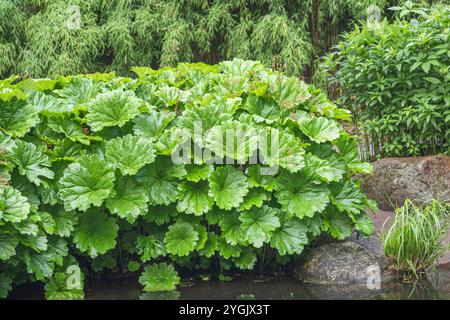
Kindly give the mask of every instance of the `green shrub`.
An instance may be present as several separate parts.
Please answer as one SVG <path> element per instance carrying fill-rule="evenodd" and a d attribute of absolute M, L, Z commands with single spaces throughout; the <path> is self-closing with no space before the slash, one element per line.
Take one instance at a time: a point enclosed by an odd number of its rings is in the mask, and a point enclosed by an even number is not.
<path fill-rule="evenodd" d="M 17 82 L 12 78 L 0 82 L 0 176 L 0 278 L 3 297 L 11 283 L 28 275 L 31 280 L 50 281 L 48 297 L 79 297 L 82 284 L 70 291 L 58 292 L 67 265 L 81 265 L 85 271 L 111 271 L 146 270 L 140 280 L 148 291 L 174 288 L 179 280 L 171 264 L 179 270 L 211 269 L 212 260 L 224 270 L 235 268 L 245 270 L 277 260 L 285 263 L 302 252 L 303 248 L 325 231 L 339 240 L 349 236 L 354 229 L 369 235 L 374 228 L 365 210 L 373 205 L 360 190 L 358 181 L 352 179 L 355 173 L 368 173 L 372 167 L 358 160 L 357 141 L 342 129 L 340 121 L 349 119 L 349 112 L 334 105 L 322 93 L 300 81 L 265 69 L 260 63 L 235 59 L 218 65 L 185 64 L 156 71 L 148 68 L 134 68 L 138 79 L 117 77 L 113 74 L 94 74 Z"/>
<path fill-rule="evenodd" d="M 384 253 L 391 262 L 394 269 L 408 278 L 412 276 L 416 278 L 421 277 L 428 268 L 436 264 L 439 258 L 443 256 L 448 249 L 448 245 L 443 238 L 448 232 L 448 222 L 450 211 L 450 205 L 435 200 L 426 206 L 422 207 L 414 205 L 410 200 L 406 200 L 403 207 L 396 209 L 394 219 L 389 228 L 382 231 L 381 238 L 383 245 Z"/>
<path fill-rule="evenodd" d="M 350 108 L 355 118 L 357 132 L 365 142 L 364 157 L 415 156 L 443 153 L 449 154 L 450 146 L 450 53 L 450 7 L 446 5 L 435 6 L 430 9 L 414 7 L 410 2 L 409 7 L 395 8 L 405 20 L 397 20 L 391 24 L 385 20 L 377 26 L 369 25 L 358 27 L 352 32 L 345 34 L 342 41 L 336 48 L 336 52 L 327 57 L 325 65 L 333 76 L 331 80 L 342 90 L 341 102 Z"/>

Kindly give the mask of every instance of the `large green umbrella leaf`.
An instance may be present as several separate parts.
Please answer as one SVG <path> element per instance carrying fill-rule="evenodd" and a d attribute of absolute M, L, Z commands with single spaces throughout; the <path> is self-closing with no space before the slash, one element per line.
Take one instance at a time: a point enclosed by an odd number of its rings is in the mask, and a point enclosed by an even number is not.
<path fill-rule="evenodd" d="M 202 181 L 197 183 L 191 182 L 185 182 L 179 185 L 179 201 L 177 205 L 177 210 L 189 214 L 194 214 L 200 216 L 210 210 L 214 202 L 212 198 L 208 195 L 209 187 L 209 183 L 206 181 Z"/>
<path fill-rule="evenodd" d="M 330 205 L 327 209 L 326 214 L 324 220 L 324 224 L 325 230 L 329 232 L 333 237 L 339 240 L 342 240 L 348 237 L 352 234 L 353 226 L 353 221 L 349 218 L 347 214 L 340 212 Z"/>
<path fill-rule="evenodd" d="M 331 194 L 330 196 L 331 202 L 339 211 L 346 212 L 351 214 L 356 215 L 363 211 L 366 207 L 365 202 L 365 195 L 361 191 L 355 184 L 353 181 L 348 180 L 343 183 L 334 183 L 330 186 Z"/>
<path fill-rule="evenodd" d="M 230 159 L 235 159 L 239 163 L 245 163 L 253 153 L 257 150 L 258 142 L 258 138 L 257 131 L 252 127 L 237 121 L 228 121 L 210 129 L 206 137 L 205 142 L 206 147 L 217 155 L 222 158 L 226 157 Z"/>
<path fill-rule="evenodd" d="M 78 214 L 73 211 L 66 211 L 62 208 L 58 208 L 58 209 L 51 213 L 52 216 L 55 222 L 55 226 L 54 231 L 55 234 L 61 237 L 69 237 L 73 231 L 78 222 Z"/>
<path fill-rule="evenodd" d="M 175 290 L 177 285 L 180 283 L 180 278 L 172 265 L 169 265 L 165 263 L 160 263 L 158 264 L 147 265 L 139 279 L 139 282 L 144 286 L 143 290 L 151 292 L 170 291 Z"/>
<path fill-rule="evenodd" d="M 269 168 L 265 168 L 258 165 L 253 165 L 248 168 L 248 182 L 250 187 L 261 187 L 268 191 L 272 191 L 275 189 L 276 183 L 274 176 L 271 172 Z"/>
<path fill-rule="evenodd" d="M 308 244 L 308 239 L 307 235 L 308 229 L 301 221 L 295 218 L 292 218 L 281 225 L 281 227 L 275 230 L 272 236 L 271 243 L 270 241 L 272 247 L 277 249 L 280 255 L 291 254 L 299 254 L 303 251 L 304 245 Z"/>
<path fill-rule="evenodd" d="M 215 126 L 221 125 L 224 122 L 232 119 L 232 114 L 224 112 L 220 106 L 216 105 L 213 105 L 208 107 L 200 106 L 195 106 L 191 108 L 184 111 L 182 115 L 178 120 L 178 125 L 184 129 L 188 130 L 195 142 L 199 144 L 202 148 L 205 146 L 204 136 L 209 130 Z"/>
<path fill-rule="evenodd" d="M 115 219 L 106 215 L 106 214 L 96 210 L 90 210 L 80 216 L 79 224 L 73 234 L 73 240 L 77 248 L 82 252 L 86 252 L 90 257 L 94 258 L 114 248 L 116 244 L 116 240 L 118 229 Z"/>
<path fill-rule="evenodd" d="M 53 131 L 64 134 L 67 138 L 74 142 L 78 142 L 86 145 L 90 145 L 90 137 L 85 134 L 81 125 L 78 124 L 70 118 L 70 113 L 58 113 L 56 114 L 51 114 L 48 118 L 47 124 Z"/>
<path fill-rule="evenodd" d="M 285 168 L 292 172 L 296 172 L 303 168 L 305 164 L 304 161 L 304 157 L 305 151 L 300 140 L 290 133 L 285 131 L 269 127 L 259 131 L 259 150 L 265 164 L 269 165 L 271 167 L 280 167 Z"/>
<path fill-rule="evenodd" d="M 295 77 L 289 77 L 282 75 L 276 74 L 269 76 L 269 88 L 271 95 L 278 103 L 282 107 L 286 109 L 291 110 L 296 108 L 311 97 L 311 94 L 308 89 L 308 85 L 299 79 Z"/>
<path fill-rule="evenodd" d="M 141 136 L 156 141 L 161 137 L 165 130 L 176 116 L 175 112 L 168 112 L 164 110 L 159 111 L 153 110 L 147 115 L 141 115 L 137 117 L 133 120 L 134 125 L 133 130 L 136 135 Z"/>
<path fill-rule="evenodd" d="M 111 165 L 119 169 L 123 175 L 135 175 L 140 168 L 155 161 L 155 154 L 153 148 L 153 143 L 147 139 L 142 137 L 130 135 L 126 135 L 126 136 L 109 140 L 106 144 L 105 158 Z"/>
<path fill-rule="evenodd" d="M 66 111 L 70 112 L 77 108 L 84 106 L 100 92 L 100 87 L 99 83 L 94 83 L 91 79 L 87 78 L 75 77 L 65 87 L 59 90 L 55 90 L 54 93 L 55 93 L 64 100 L 64 105 L 67 109 Z"/>
<path fill-rule="evenodd" d="M 4 186 L 0 184 L 0 221 L 3 220 L 9 222 L 16 223 L 25 220 L 30 212 L 30 205 L 27 200 L 27 198 L 23 197 L 20 192 L 12 187 L 8 186 Z"/>
<path fill-rule="evenodd" d="M 18 240 L 14 234 L 2 233 L 0 235 L 0 260 L 7 260 L 12 257 L 16 254 L 16 248 L 18 244 Z"/>
<path fill-rule="evenodd" d="M 331 157 L 326 159 L 322 159 L 312 154 L 308 154 L 306 157 L 306 167 L 315 175 L 321 180 L 328 183 L 333 181 L 337 181 L 341 180 L 345 172 L 345 164 L 341 162 L 335 157 Z"/>
<path fill-rule="evenodd" d="M 53 179 L 54 175 L 53 171 L 50 170 L 51 164 L 50 160 L 47 155 L 46 155 L 33 144 L 21 140 L 17 140 L 15 145 L 12 150 L 12 160 L 17 166 L 20 174 L 26 176 L 29 181 L 39 186 L 41 185 L 43 177 Z"/>
<path fill-rule="evenodd" d="M 126 219 L 132 224 L 138 216 L 147 214 L 148 208 L 148 203 L 149 199 L 145 189 L 137 185 L 133 177 L 121 177 L 115 181 L 115 192 L 114 196 L 107 199 L 106 202 L 106 207 L 114 214 L 116 214 L 120 217 Z"/>
<path fill-rule="evenodd" d="M 92 205 L 99 207 L 103 202 L 113 191 L 115 177 L 113 167 L 101 160 L 95 155 L 90 156 L 84 156 L 68 166 L 59 182 L 60 186 L 59 195 L 64 202 L 65 208 L 69 211 L 76 209 L 86 211 Z"/>
<path fill-rule="evenodd" d="M 20 138 L 24 136 L 32 128 L 38 124 L 40 120 L 38 113 L 38 109 L 22 100 L 13 99 L 6 101 L 0 99 L 0 129 L 9 135 Z"/>
<path fill-rule="evenodd" d="M 199 235 L 192 225 L 186 222 L 178 222 L 178 223 L 171 225 L 165 236 L 164 242 L 165 242 L 167 252 L 174 255 L 179 256 L 186 256 L 195 249 L 196 246 L 199 239 Z"/>
<path fill-rule="evenodd" d="M 330 200 L 329 195 L 330 192 L 327 186 L 317 181 L 309 175 L 308 175 L 304 169 L 300 172 L 296 173 L 291 173 L 284 171 L 281 174 L 277 179 L 277 190 L 275 193 L 276 198 L 286 212 L 301 219 L 304 217 L 312 217 L 314 213 L 323 211 Z"/>
<path fill-rule="evenodd" d="M 336 139 L 340 136 L 340 129 L 336 121 L 332 120 L 322 117 L 308 116 L 300 113 L 296 113 L 299 118 L 296 120 L 301 131 L 313 141 L 317 143 L 322 143 L 328 141 L 332 141 Z"/>
<path fill-rule="evenodd" d="M 205 164 L 201 165 L 193 164 L 189 164 L 185 166 L 187 173 L 186 179 L 189 181 L 194 182 L 199 182 L 199 181 L 208 179 L 209 175 L 214 171 L 214 167 L 213 165 Z"/>
<path fill-rule="evenodd" d="M 242 223 L 242 231 L 245 238 L 247 240 L 257 248 L 261 248 L 264 243 L 268 243 L 272 236 L 273 231 L 280 226 L 280 222 L 277 216 L 277 210 L 273 208 L 266 206 L 261 207 L 263 208 L 254 208 L 248 211 L 242 213 L 239 217 Z"/>
<path fill-rule="evenodd" d="M 150 204 L 167 205 L 173 202 L 176 202 L 178 195 L 178 180 L 182 178 L 186 175 L 186 171 L 182 165 L 173 164 L 170 158 L 157 157 L 156 161 L 140 170 L 137 175 L 137 180 L 141 183 L 145 185 L 149 193 Z"/>
<path fill-rule="evenodd" d="M 214 198 L 214 200 L 218 207 L 222 209 L 229 210 L 240 205 L 243 201 L 244 197 L 248 192 L 248 183 L 246 177 L 239 169 L 228 166 L 224 166 L 216 169 L 209 177 L 210 186 L 209 195 Z"/>
<path fill-rule="evenodd" d="M 372 220 L 366 212 L 362 212 L 355 216 L 354 219 L 355 225 L 355 229 L 367 236 L 369 236 L 373 234 L 374 230 L 374 225 Z"/>
<path fill-rule="evenodd" d="M 232 212 L 226 212 L 222 218 L 218 222 L 221 229 L 221 237 L 229 244 L 233 246 L 237 245 L 239 243 L 244 241 L 243 233 L 241 227 L 241 222 L 239 218 L 240 214 L 234 211 Z"/>
<path fill-rule="evenodd" d="M 244 197 L 244 200 L 238 208 L 239 211 L 244 211 L 248 210 L 254 206 L 260 208 L 263 204 L 263 203 L 269 199 L 269 195 L 263 190 L 256 188 L 255 189 L 251 189 L 248 194 Z"/>
<path fill-rule="evenodd" d="M 145 221 L 149 222 L 150 223 L 154 223 L 159 226 L 167 223 L 171 221 L 171 217 L 176 211 L 175 205 L 171 205 L 169 206 L 154 206 L 150 207 L 148 212 L 144 217 Z"/>
<path fill-rule="evenodd" d="M 125 91 L 118 89 L 97 95 L 89 104 L 89 112 L 86 117 L 87 123 L 92 129 L 94 131 L 100 131 L 105 127 L 111 127 L 116 126 L 121 127 L 140 113 L 139 109 L 142 103 L 142 101 L 136 97 L 135 93 L 131 91 Z"/>
<path fill-rule="evenodd" d="M 360 161 L 359 157 L 358 144 L 358 140 L 354 137 L 347 134 L 342 134 L 334 143 L 339 155 L 346 165 L 352 172 L 359 173 L 368 174 L 372 173 L 373 169 L 372 165 L 368 163 Z"/>
<path fill-rule="evenodd" d="M 288 110 L 280 108 L 277 103 L 273 100 L 269 98 L 263 97 L 259 97 L 255 95 L 249 95 L 246 100 L 246 110 L 251 114 L 252 114 L 254 119 L 257 123 L 264 122 L 268 124 L 271 124 L 285 117 L 289 114 Z"/>

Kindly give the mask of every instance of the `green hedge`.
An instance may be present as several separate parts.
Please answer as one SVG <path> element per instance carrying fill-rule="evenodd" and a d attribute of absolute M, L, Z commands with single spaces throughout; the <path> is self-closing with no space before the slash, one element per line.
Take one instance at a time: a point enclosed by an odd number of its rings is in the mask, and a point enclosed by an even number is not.
<path fill-rule="evenodd" d="M 343 240 L 355 230 L 369 235 L 373 228 L 365 209 L 375 207 L 360 190 L 354 174 L 370 172 L 371 166 L 358 160 L 357 141 L 342 129 L 340 122 L 349 120 L 349 112 L 334 105 L 319 91 L 295 78 L 272 72 L 259 63 L 237 59 L 217 65 L 186 64 L 164 69 L 135 68 L 137 79 L 118 77 L 113 74 L 94 74 L 16 82 L 14 77 L 0 82 L 0 295 L 5 297 L 11 286 L 27 279 L 46 281 L 46 296 L 50 299 L 83 297 L 82 287 L 66 287 L 79 265 L 88 273 L 105 270 L 143 272 L 140 281 L 147 291 L 173 290 L 179 281 L 177 270 L 211 269 L 211 262 L 220 265 L 221 270 L 261 268 L 276 261 L 284 264 L 299 255 L 307 245 L 323 232 Z"/>

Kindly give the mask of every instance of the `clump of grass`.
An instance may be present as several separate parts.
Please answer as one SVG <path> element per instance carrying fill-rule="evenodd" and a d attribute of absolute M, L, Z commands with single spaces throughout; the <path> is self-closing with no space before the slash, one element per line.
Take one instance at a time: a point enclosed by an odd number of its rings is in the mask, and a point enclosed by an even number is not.
<path fill-rule="evenodd" d="M 448 221 L 450 210 L 450 203 L 444 203 L 434 200 L 426 206 L 420 206 L 416 205 L 408 199 L 401 208 L 396 209 L 394 220 L 390 227 L 386 230 L 384 225 L 381 234 L 381 240 L 383 245 L 384 253 L 390 262 L 392 268 L 407 279 L 421 278 L 429 267 L 435 266 L 438 259 L 443 256 L 448 249 L 448 245 L 444 240 L 444 236 L 447 232 L 448 228 Z"/>

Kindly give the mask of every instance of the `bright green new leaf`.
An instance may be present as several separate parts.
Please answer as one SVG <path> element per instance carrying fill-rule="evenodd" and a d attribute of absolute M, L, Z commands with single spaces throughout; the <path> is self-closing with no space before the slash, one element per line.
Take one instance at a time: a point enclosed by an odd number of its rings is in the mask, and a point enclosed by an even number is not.
<path fill-rule="evenodd" d="M 164 110 L 159 111 L 153 110 L 147 115 L 141 115 L 137 117 L 133 120 L 134 125 L 133 128 L 134 134 L 145 137 L 146 139 L 150 139 L 156 141 L 161 137 L 165 130 L 173 120 L 176 116 L 176 114 L 172 112 L 168 112 Z"/>
<path fill-rule="evenodd" d="M 135 175 L 140 168 L 155 161 L 155 154 L 153 148 L 153 143 L 147 139 L 142 137 L 130 135 L 126 135 L 126 136 L 109 140 L 106 144 L 106 148 L 105 157 L 109 164 L 119 169 L 123 175 Z"/>
<path fill-rule="evenodd" d="M 245 196 L 248 192 L 248 183 L 246 177 L 239 169 L 228 166 L 224 166 L 216 169 L 209 177 L 210 186 L 209 195 L 214 198 L 214 200 L 217 206 L 222 209 L 229 210 L 240 205 L 243 201 Z"/>
<path fill-rule="evenodd" d="M 54 175 L 53 171 L 50 170 L 51 164 L 50 159 L 39 149 L 33 144 L 21 140 L 17 140 L 15 145 L 12 150 L 13 155 L 12 160 L 17 166 L 20 174 L 26 176 L 30 182 L 40 186 L 42 182 L 42 178 L 53 179 Z"/>
<path fill-rule="evenodd" d="M 186 175 L 186 171 L 182 165 L 177 165 L 173 164 L 170 158 L 163 157 L 158 157 L 155 162 L 146 166 L 137 173 L 137 181 L 145 185 L 149 193 L 150 204 L 167 205 L 177 200 L 178 194 L 178 180 L 182 178 Z"/>
<path fill-rule="evenodd" d="M 254 208 L 248 211 L 242 213 L 239 218 L 242 223 L 241 227 L 243 234 L 244 238 L 247 240 L 257 248 L 261 248 L 264 243 L 268 243 L 272 236 L 273 231 L 280 226 L 280 222 L 277 216 L 277 210 L 273 208 L 266 206 L 261 207 L 263 208 Z"/>
<path fill-rule="evenodd" d="M 305 165 L 304 160 L 305 149 L 303 148 L 300 140 L 287 131 L 285 131 L 274 128 L 267 127 L 259 131 L 259 151 L 266 165 L 277 168 L 280 167 L 285 168 L 292 172 L 296 172 L 302 169 Z M 277 174 L 276 170 L 272 175 Z"/>
<path fill-rule="evenodd" d="M 179 185 L 179 201 L 177 205 L 177 210 L 180 212 L 184 212 L 188 214 L 194 214 L 198 216 L 202 215 L 211 209 L 214 201 L 208 194 L 209 189 L 209 185 L 208 181 L 202 181 L 197 183 L 189 182 L 185 182 Z"/>
<path fill-rule="evenodd" d="M 132 177 L 121 177 L 115 181 L 115 190 L 114 195 L 106 200 L 106 206 L 110 211 L 111 213 L 116 214 L 120 217 L 125 219 L 132 224 L 140 215 L 145 215 L 148 211 L 148 203 L 149 199 L 144 188 L 138 186 Z"/>
<path fill-rule="evenodd" d="M 16 254 L 16 248 L 19 242 L 15 235 L 6 233 L 1 233 L 0 236 L 0 260 L 7 260 L 12 257 Z"/>
<path fill-rule="evenodd" d="M 89 112 L 86 117 L 87 123 L 93 131 L 100 131 L 105 127 L 111 127 L 116 126 L 121 127 L 140 113 L 139 109 L 142 103 L 136 96 L 134 92 L 118 89 L 97 95 L 95 99 L 90 102 L 89 107 Z"/>
<path fill-rule="evenodd" d="M 317 181 L 305 172 L 305 169 L 300 172 L 295 174 L 284 171 L 281 174 L 277 179 L 277 190 L 275 193 L 276 198 L 286 212 L 301 219 L 305 217 L 312 217 L 317 212 L 323 211 L 330 200 L 329 197 L 329 190 L 327 186 Z"/>
<path fill-rule="evenodd" d="M 2 220 L 5 221 L 15 223 L 22 221 L 27 218 L 27 217 L 30 212 L 30 205 L 25 197 L 22 196 L 20 192 L 12 187 L 8 186 L 2 186 L 0 183 L 0 223 Z"/>
<path fill-rule="evenodd" d="M 199 234 L 190 223 L 182 222 L 181 223 L 177 223 L 170 226 L 168 231 L 165 236 L 164 242 L 165 242 L 167 252 L 174 255 L 179 256 L 186 256 L 195 249 L 196 246 L 199 239 Z"/>
<path fill-rule="evenodd" d="M 297 122 L 299 127 L 301 131 L 313 141 L 317 143 L 322 143 L 328 141 L 332 141 L 336 139 L 340 136 L 340 129 L 336 121 L 328 119 L 324 117 L 313 117 L 309 116 L 299 113 L 297 113 L 298 118 Z"/>
<path fill-rule="evenodd" d="M 9 101 L 5 101 L 0 98 L 0 129 L 7 134 L 18 138 L 22 137 L 32 129 L 35 126 L 40 122 L 38 111 L 35 107 L 27 103 L 23 100 L 18 100 L 14 98 Z"/>
<path fill-rule="evenodd" d="M 68 166 L 59 182 L 60 186 L 59 194 L 64 203 L 66 210 L 71 211 L 77 209 L 85 211 L 92 205 L 99 207 L 103 202 L 113 191 L 115 177 L 113 167 L 112 167 L 94 155 L 89 156 L 84 156 Z"/>
<path fill-rule="evenodd" d="M 300 220 L 295 218 L 288 220 L 282 224 L 280 228 L 276 229 L 273 234 L 270 243 L 273 248 L 277 249 L 280 255 L 293 254 L 298 254 L 302 253 L 304 246 L 308 243 L 308 239 L 307 234 L 308 230 L 307 226 L 303 224 Z"/>

